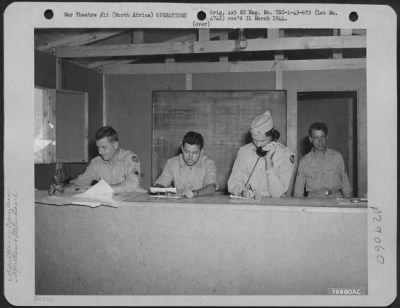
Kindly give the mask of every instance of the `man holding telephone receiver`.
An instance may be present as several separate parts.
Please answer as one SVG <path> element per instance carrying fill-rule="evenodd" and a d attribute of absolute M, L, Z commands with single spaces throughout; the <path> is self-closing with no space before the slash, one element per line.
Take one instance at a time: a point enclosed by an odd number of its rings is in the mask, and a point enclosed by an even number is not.
<path fill-rule="evenodd" d="M 269 197 L 279 197 L 284 196 L 289 187 L 295 163 L 295 155 L 286 147 L 278 141 L 280 134 L 274 127 L 272 116 L 269 110 L 262 114 L 255 117 L 251 124 L 250 130 L 253 141 L 241 147 L 238 152 L 237 157 L 234 163 L 230 177 L 228 181 L 228 190 L 231 194 L 248 198 Z"/>

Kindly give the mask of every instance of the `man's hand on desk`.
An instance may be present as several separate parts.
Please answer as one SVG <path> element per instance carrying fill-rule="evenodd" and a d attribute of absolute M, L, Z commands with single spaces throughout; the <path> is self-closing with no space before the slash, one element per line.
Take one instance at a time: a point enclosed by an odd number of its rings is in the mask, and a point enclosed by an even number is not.
<path fill-rule="evenodd" d="M 240 196 L 251 199 L 255 199 L 255 193 L 250 185 L 248 185 L 250 184 L 246 185 L 244 189 L 240 194 Z"/>
<path fill-rule="evenodd" d="M 192 198 L 197 196 L 199 194 L 190 188 L 188 187 L 187 187 L 179 190 L 177 190 L 177 194 L 182 195 L 187 198 Z"/>
<path fill-rule="evenodd" d="M 63 194 L 64 192 L 71 193 L 81 193 L 87 190 L 90 187 L 84 187 L 71 184 L 66 184 L 60 183 L 62 184 L 51 184 L 49 189 L 48 192 L 49 195 L 59 194 Z"/>
<path fill-rule="evenodd" d="M 251 186 L 249 184 L 245 186 L 243 186 L 241 185 L 236 187 L 232 193 L 233 193 L 233 195 L 246 198 L 253 199 L 255 198 L 255 194 Z"/>
<path fill-rule="evenodd" d="M 48 190 L 48 194 L 51 195 L 64 193 L 64 184 L 51 184 Z"/>

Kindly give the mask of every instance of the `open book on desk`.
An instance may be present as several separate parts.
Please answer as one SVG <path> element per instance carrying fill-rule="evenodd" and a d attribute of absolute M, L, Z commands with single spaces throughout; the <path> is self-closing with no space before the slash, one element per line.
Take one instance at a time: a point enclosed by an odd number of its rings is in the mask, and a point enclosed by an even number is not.
<path fill-rule="evenodd" d="M 177 191 L 175 187 L 166 187 L 168 188 L 162 187 L 150 187 L 150 194 L 149 196 L 153 198 L 168 199 L 180 199 L 185 198 L 181 195 L 177 194 Z"/>
<path fill-rule="evenodd" d="M 176 188 L 174 187 L 150 187 L 150 192 L 153 193 L 159 193 L 168 194 L 166 193 L 172 194 L 176 194 L 177 192 Z"/>

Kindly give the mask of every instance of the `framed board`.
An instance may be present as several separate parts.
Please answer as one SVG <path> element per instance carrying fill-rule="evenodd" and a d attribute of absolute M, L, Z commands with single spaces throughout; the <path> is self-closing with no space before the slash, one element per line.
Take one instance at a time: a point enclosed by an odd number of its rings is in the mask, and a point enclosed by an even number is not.
<path fill-rule="evenodd" d="M 152 183 L 160 175 L 165 164 L 168 159 L 180 153 L 180 146 L 184 135 L 189 131 L 199 132 L 204 137 L 204 155 L 215 161 L 217 168 L 217 179 L 220 190 L 226 190 L 228 179 L 239 148 L 247 143 L 251 142 L 251 136 L 249 130 L 251 122 L 255 116 L 267 110 L 271 111 L 275 127 L 281 134 L 279 141 L 286 145 L 286 90 L 258 90 L 254 91 L 153 91 L 152 147 Z"/>

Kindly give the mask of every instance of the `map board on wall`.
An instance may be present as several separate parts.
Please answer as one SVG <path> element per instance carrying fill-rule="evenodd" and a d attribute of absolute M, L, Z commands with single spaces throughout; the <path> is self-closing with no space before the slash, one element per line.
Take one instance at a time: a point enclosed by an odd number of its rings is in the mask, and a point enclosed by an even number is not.
<path fill-rule="evenodd" d="M 281 133 L 280 142 L 286 145 L 286 90 L 258 90 L 254 91 L 153 91 L 152 145 L 152 184 L 157 179 L 168 159 L 180 153 L 180 146 L 184 135 L 189 131 L 199 132 L 204 137 L 204 155 L 215 161 L 217 168 L 217 179 L 220 190 L 226 190 L 227 183 L 235 158 L 240 147 L 252 141 L 249 131 L 251 122 L 255 116 L 269 110 L 271 111 L 275 128 Z"/>

